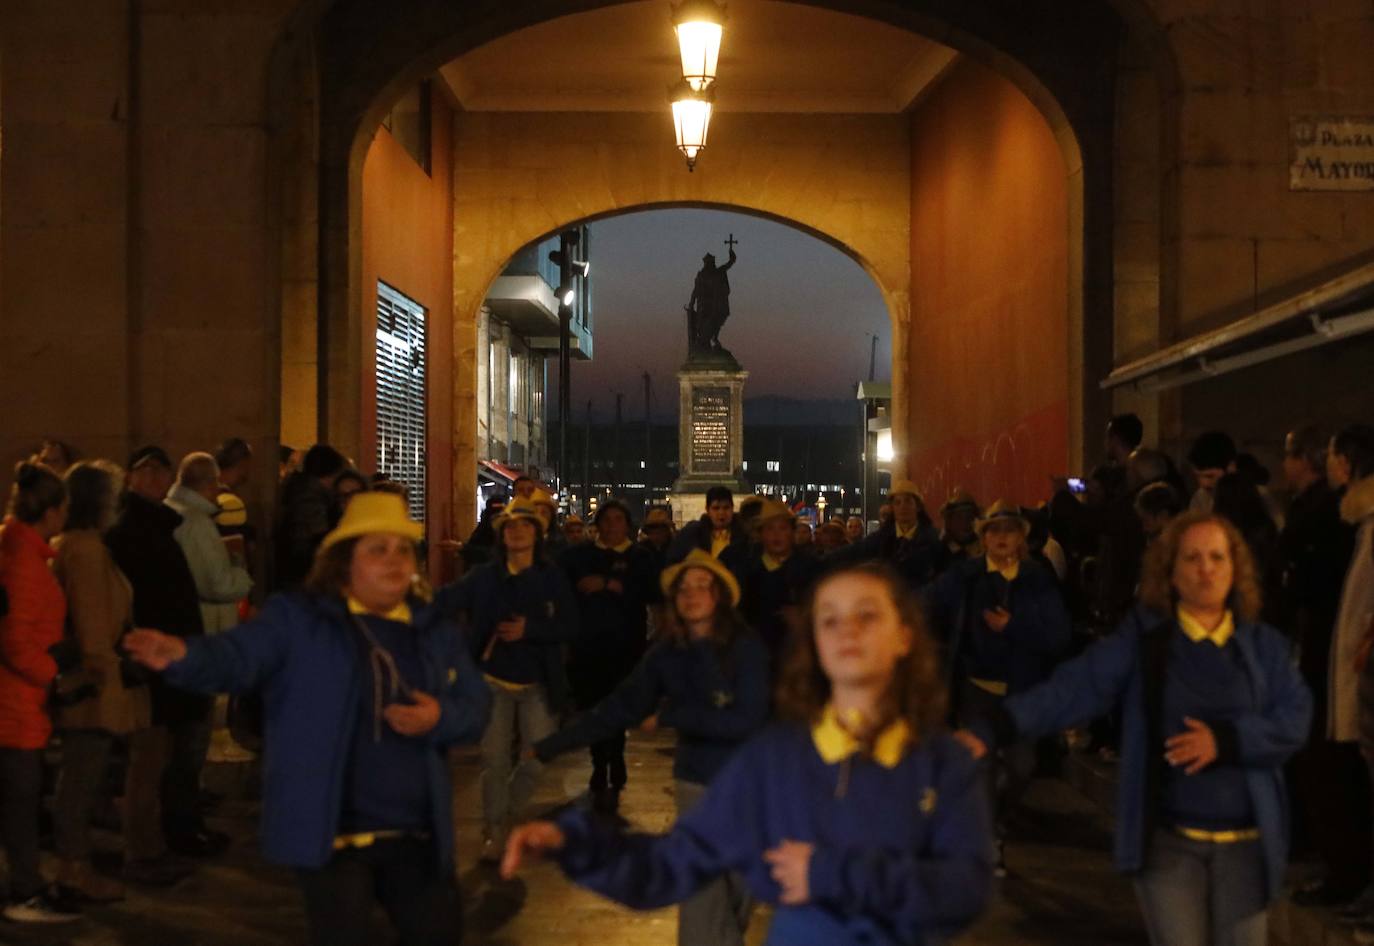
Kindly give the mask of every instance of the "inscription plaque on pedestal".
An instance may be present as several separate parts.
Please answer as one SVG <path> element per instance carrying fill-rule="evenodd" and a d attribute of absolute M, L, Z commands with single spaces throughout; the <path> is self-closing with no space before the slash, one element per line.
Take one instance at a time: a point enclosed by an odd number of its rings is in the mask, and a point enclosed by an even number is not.
<path fill-rule="evenodd" d="M 730 462 L 731 392 L 727 386 L 696 387 L 692 392 L 691 405 L 691 429 L 692 469 L 698 473 L 731 473 Z"/>

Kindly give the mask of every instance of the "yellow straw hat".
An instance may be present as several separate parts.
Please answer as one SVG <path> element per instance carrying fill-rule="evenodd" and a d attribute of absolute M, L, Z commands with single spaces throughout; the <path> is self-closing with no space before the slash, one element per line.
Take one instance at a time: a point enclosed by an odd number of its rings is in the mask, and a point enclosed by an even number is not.
<path fill-rule="evenodd" d="M 557 511 L 557 502 L 549 492 L 541 488 L 536 488 L 529 498 L 529 502 L 535 505 L 546 505 Z"/>
<path fill-rule="evenodd" d="M 664 569 L 660 577 L 661 588 L 665 595 L 670 594 L 672 586 L 679 576 L 688 569 L 699 568 L 709 571 L 723 582 L 729 593 L 732 607 L 738 606 L 741 596 L 741 590 L 737 579 L 720 561 L 705 551 L 698 548 L 691 551 L 683 560 Z"/>
<path fill-rule="evenodd" d="M 888 490 L 887 497 L 889 501 L 895 496 L 901 494 L 909 494 L 916 498 L 917 502 L 924 505 L 922 494 L 917 488 L 914 482 L 906 479 L 898 479 L 893 481 Z"/>
<path fill-rule="evenodd" d="M 765 499 L 756 519 L 760 524 L 777 518 L 796 519 L 796 515 L 791 508 L 784 503 L 774 499 Z"/>
<path fill-rule="evenodd" d="M 1025 518 L 1020 506 L 1003 500 L 998 500 L 989 507 L 981 518 L 975 522 L 975 532 L 981 537 L 987 528 L 995 522 L 1002 522 L 1009 521 L 1017 523 L 1024 535 L 1028 535 L 1032 524 Z"/>
<path fill-rule="evenodd" d="M 375 533 L 398 535 L 417 543 L 423 536 L 423 526 L 410 518 L 404 500 L 397 493 L 369 492 L 356 494 L 350 501 L 339 524 L 322 540 L 321 549 L 327 549 L 344 540 Z"/>
<path fill-rule="evenodd" d="M 495 519 L 493 525 L 498 533 L 510 522 L 516 519 L 523 519 L 533 522 L 541 535 L 545 532 L 544 519 L 540 516 L 533 499 L 517 498 L 505 506 L 502 512 Z"/>

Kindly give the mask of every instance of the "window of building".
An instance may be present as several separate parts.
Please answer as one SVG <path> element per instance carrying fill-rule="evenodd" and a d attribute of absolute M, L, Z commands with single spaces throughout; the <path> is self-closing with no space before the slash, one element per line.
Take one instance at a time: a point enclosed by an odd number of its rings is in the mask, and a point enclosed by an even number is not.
<path fill-rule="evenodd" d="M 382 124 L 427 174 L 431 174 L 431 84 L 425 81 L 412 88 L 401 97 L 383 119 Z"/>
<path fill-rule="evenodd" d="M 426 515 L 426 314 L 423 306 L 380 281 L 377 290 L 376 367 L 376 471 L 408 488 L 410 514 L 423 523 Z"/>
<path fill-rule="evenodd" d="M 780 472 L 780 461 L 776 460 L 770 460 L 766 462 L 767 472 Z"/>

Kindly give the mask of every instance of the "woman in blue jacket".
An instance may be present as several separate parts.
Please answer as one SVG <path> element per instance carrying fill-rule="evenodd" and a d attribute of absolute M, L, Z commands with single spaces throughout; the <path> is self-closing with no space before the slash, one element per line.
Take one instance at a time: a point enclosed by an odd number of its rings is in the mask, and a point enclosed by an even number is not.
<path fill-rule="evenodd" d="M 642 723 L 649 730 L 663 725 L 677 730 L 678 742 L 674 760 L 675 800 L 680 816 L 698 805 L 709 784 L 740 744 L 756 733 L 767 720 L 769 709 L 769 664 L 767 647 L 737 614 L 741 590 L 731 570 L 703 550 L 693 549 L 684 560 L 664 570 L 660 580 L 666 603 L 660 637 L 628 678 L 612 694 L 568 727 L 538 743 L 534 749 L 541 761 L 589 745 Z M 679 945 L 742 944 L 752 906 L 747 890 L 737 876 L 722 875 L 684 902 L 679 914 Z"/>
<path fill-rule="evenodd" d="M 406 946 L 450 946 L 458 940 L 462 920 L 454 874 L 452 796 L 445 749 L 478 740 L 485 725 L 490 698 L 456 626 L 414 592 L 420 525 L 410 520 L 399 495 L 369 492 L 355 497 L 337 528 L 323 539 L 304 591 L 271 598 L 259 618 L 220 635 L 185 639 L 142 629 L 125 637 L 128 653 L 178 687 L 202 692 L 262 690 L 265 708 L 265 762 L 261 841 L 266 859 L 296 869 L 303 892 L 311 939 L 315 946 L 374 943 L 370 914 L 379 899 Z"/>
<path fill-rule="evenodd" d="M 1058 668 L 1043 684 L 1008 698 L 997 717 L 962 735 L 973 750 L 1078 725 L 1117 708 L 1123 724 L 1114 857 L 1118 868 L 1132 876 L 1154 946 L 1264 946 L 1267 940 L 1266 908 L 1282 889 L 1289 829 L 1282 766 L 1307 738 L 1312 700 L 1280 632 L 1256 621 L 1261 603 L 1254 565 L 1243 538 L 1228 521 L 1196 512 L 1174 520 L 1149 551 L 1141 583 L 1140 606 L 1118 631 Z"/>
<path fill-rule="evenodd" d="M 699 806 L 682 816 L 667 835 L 627 834 L 576 811 L 513 832 L 503 867 L 509 877 L 528 858 L 550 852 L 573 881 L 635 908 L 655 908 L 681 901 L 727 870 L 742 873 L 754 895 L 777 906 L 767 942 L 776 946 L 844 946 L 848 944 L 927 944 L 956 934 L 982 912 L 990 894 L 992 853 L 985 797 L 970 754 L 942 730 L 946 703 L 937 658 L 912 591 L 885 566 L 864 563 L 821 578 L 813 594 L 809 630 L 793 649 L 779 686 L 778 707 L 788 721 L 770 728 L 736 752 L 708 787 Z"/>
<path fill-rule="evenodd" d="M 1028 556 L 1027 538 L 1032 527 L 1017 505 L 998 500 L 976 522 L 975 529 L 985 554 L 953 564 L 930 589 L 931 609 L 936 631 L 945 645 L 946 671 L 954 701 L 954 715 L 961 727 L 995 713 L 1008 695 L 1020 692 L 1043 680 L 1070 645 L 1071 625 L 1054 572 Z M 986 766 L 998 840 L 997 874 L 1006 873 L 1002 852 L 1006 813 L 1015 805 L 1034 774 L 1036 756 L 1034 739 L 1026 738 L 999 748 L 992 765 Z"/>

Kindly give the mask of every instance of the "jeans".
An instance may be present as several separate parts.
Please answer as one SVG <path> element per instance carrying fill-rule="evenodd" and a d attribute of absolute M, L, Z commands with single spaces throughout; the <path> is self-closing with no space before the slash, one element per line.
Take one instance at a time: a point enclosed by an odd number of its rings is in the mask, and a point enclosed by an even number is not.
<path fill-rule="evenodd" d="M 169 725 L 169 753 L 162 781 L 162 810 L 164 831 L 169 835 L 189 835 L 203 829 L 203 820 L 200 809 L 201 776 L 211 737 L 211 724 L 208 717 L 182 720 Z"/>
<path fill-rule="evenodd" d="M 988 756 L 982 767 L 988 798 L 992 801 L 994 825 L 999 838 L 1005 831 L 1005 819 L 1010 810 L 1018 803 L 1034 775 L 1037 761 L 1035 741 L 1024 739 L 1000 749 Z M 958 715 L 960 726 L 966 726 L 978 719 L 991 718 L 1001 706 L 1005 698 L 989 692 L 966 680 L 961 684 Z"/>
<path fill-rule="evenodd" d="M 53 816 L 55 848 L 59 857 L 65 860 L 84 862 L 89 860 L 91 855 L 90 820 L 93 809 L 104 785 L 104 778 L 116 739 L 111 733 L 98 730 L 69 730 L 62 733 L 62 759 L 55 796 Z"/>
<path fill-rule="evenodd" d="M 41 751 L 3 747 L 0 751 L 0 836 L 8 862 L 10 883 L 9 895 L 12 902 L 23 902 L 41 893 L 45 885 L 39 869 L 39 818 L 42 790 L 42 774 Z"/>
<path fill-rule="evenodd" d="M 312 946 L 367 946 L 387 939 L 376 936 L 370 920 L 374 905 L 380 903 L 398 934 L 401 946 L 454 946 L 461 941 L 462 915 L 457 886 L 452 874 L 439 868 L 431 841 L 416 839 L 381 840 L 369 847 L 336 852 L 323 868 L 296 872 L 304 897 Z"/>
<path fill-rule="evenodd" d="M 1188 840 L 1169 830 L 1159 829 L 1153 834 L 1144 866 L 1134 884 L 1153 946 L 1267 946 L 1267 916 L 1265 863 L 1259 841 L 1218 844 Z"/>
<path fill-rule="evenodd" d="M 727 873 L 712 880 L 680 905 L 678 925 L 678 946 L 742 946 L 754 903 L 743 878 L 733 873 Z M 700 802 L 706 791 L 706 785 L 675 779 L 675 804 L 680 817 Z"/>
<path fill-rule="evenodd" d="M 491 715 L 481 745 L 483 767 L 481 777 L 485 837 L 499 840 L 515 818 L 519 818 L 528 804 L 543 768 L 542 763 L 528 755 L 534 744 L 556 731 L 556 721 L 549 709 L 543 686 L 535 685 L 518 690 L 510 690 L 487 681 L 492 695 Z M 512 746 L 517 731 L 519 736 L 519 760 L 512 763 Z"/>

